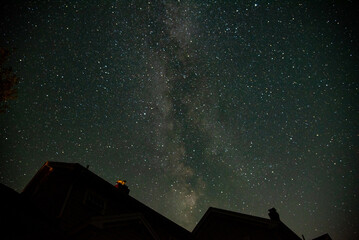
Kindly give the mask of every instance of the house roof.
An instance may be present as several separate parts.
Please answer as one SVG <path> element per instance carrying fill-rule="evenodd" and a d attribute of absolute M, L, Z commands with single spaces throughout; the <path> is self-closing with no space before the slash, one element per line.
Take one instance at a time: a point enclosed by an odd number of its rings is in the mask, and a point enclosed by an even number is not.
<path fill-rule="evenodd" d="M 273 220 L 259 217 L 245 214 L 231 211 L 212 207 L 210 207 L 200 221 L 196 226 L 192 232 L 194 236 L 199 235 L 201 231 L 206 231 L 206 222 L 210 220 L 210 218 L 215 218 L 220 216 L 223 217 L 228 218 L 229 221 L 233 221 L 245 223 L 259 228 L 266 229 L 270 231 L 275 230 L 280 230 L 281 235 L 291 236 L 291 239 L 296 239 L 300 240 L 300 238 L 291 230 L 283 223 L 280 221 Z"/>
<path fill-rule="evenodd" d="M 332 240 L 332 238 L 328 235 L 330 234 L 325 234 L 323 235 L 322 235 L 318 237 L 313 239 L 314 240 Z"/>
<path fill-rule="evenodd" d="M 268 219 L 262 218 L 250 215 L 240 213 L 222 209 L 211 207 L 209 207 L 207 211 L 193 230 L 192 233 L 196 235 L 204 226 L 209 217 L 215 215 L 221 215 L 226 216 L 230 218 L 234 218 L 237 220 L 250 223 L 259 226 L 264 226 L 264 227 L 268 226 L 272 222 Z"/>
<path fill-rule="evenodd" d="M 113 200 L 126 205 L 127 213 L 132 213 L 136 214 L 141 213 L 142 219 L 146 219 L 146 222 L 151 223 L 151 227 L 158 233 L 164 229 L 168 232 L 174 233 L 178 236 L 181 236 L 185 239 L 189 239 L 191 235 L 190 232 L 162 215 L 129 195 L 121 191 L 114 186 L 92 172 L 88 169 L 77 163 L 53 162 L 46 162 L 40 169 L 25 188 L 22 194 L 30 196 L 36 189 L 42 181 L 46 181 L 46 177 L 54 172 L 61 173 L 58 177 L 74 183 L 78 182 L 90 184 L 96 188 L 99 192 L 104 193 Z"/>

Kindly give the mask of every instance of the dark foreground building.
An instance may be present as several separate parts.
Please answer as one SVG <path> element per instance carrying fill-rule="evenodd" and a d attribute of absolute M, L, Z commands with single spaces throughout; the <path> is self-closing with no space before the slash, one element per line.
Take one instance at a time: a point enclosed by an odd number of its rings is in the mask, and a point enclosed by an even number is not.
<path fill-rule="evenodd" d="M 0 184 L 0 193 L 5 201 L 1 206 L 0 224 L 4 229 L 0 235 L 0 239 L 71 239 L 75 240 L 90 239 L 216 239 L 236 239 L 251 240 L 272 239 L 301 240 L 298 236 L 280 221 L 278 213 L 273 209 L 269 210 L 270 219 L 261 218 L 215 208 L 209 208 L 192 233 L 183 228 L 130 196 L 129 191 L 124 181 L 119 181 L 115 187 L 79 164 L 74 163 L 46 162 L 20 194 L 5 186 Z"/>
<path fill-rule="evenodd" d="M 38 208 L 42 210 L 41 214 L 45 215 L 54 220 L 55 228 L 60 230 L 65 234 L 66 238 L 73 239 L 191 239 L 191 233 L 135 199 L 129 195 L 129 191 L 127 187 L 123 182 L 119 182 L 116 187 L 107 182 L 79 164 L 52 162 L 47 162 L 38 172 L 23 191 L 22 195 Z"/>
<path fill-rule="evenodd" d="M 210 207 L 192 232 L 194 239 L 232 239 L 231 236 L 236 236 L 236 239 L 241 239 L 245 240 L 254 239 L 283 240 L 302 240 L 298 236 L 283 223 L 280 221 L 279 216 L 275 209 L 270 209 L 270 219 L 267 219 L 253 216 L 230 211 Z"/>
<path fill-rule="evenodd" d="M 314 239 L 312 240 L 332 240 L 332 238 L 328 235 L 330 234 L 325 234 L 321 236 Z"/>

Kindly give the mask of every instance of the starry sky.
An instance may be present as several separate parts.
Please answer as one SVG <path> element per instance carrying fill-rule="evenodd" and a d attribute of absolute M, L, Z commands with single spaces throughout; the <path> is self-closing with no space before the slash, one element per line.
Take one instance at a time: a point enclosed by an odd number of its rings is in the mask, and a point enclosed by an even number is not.
<path fill-rule="evenodd" d="M 210 206 L 267 218 L 267 209 L 276 207 L 283 221 L 300 236 L 310 239 L 328 232 L 335 239 L 358 239 L 359 233 L 355 226 L 359 226 L 359 164 L 358 153 L 359 113 L 358 109 L 359 37 L 355 28 L 359 23 L 353 1 L 202 1 L 198 0 L 158 1 L 111 0 L 101 1 L 16 1 L 1 4 L 0 25 L 0 46 L 10 49 L 12 53 L 8 63 L 20 79 L 18 86 L 18 99 L 11 102 L 9 110 L 0 115 L 0 182 L 20 192 L 45 161 L 78 162 L 112 184 L 119 178 L 127 180 L 131 195 L 187 229 L 191 230 Z"/>

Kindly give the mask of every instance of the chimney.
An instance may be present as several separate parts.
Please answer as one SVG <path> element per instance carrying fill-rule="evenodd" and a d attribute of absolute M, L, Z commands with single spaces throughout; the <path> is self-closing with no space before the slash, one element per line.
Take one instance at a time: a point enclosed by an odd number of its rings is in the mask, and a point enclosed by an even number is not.
<path fill-rule="evenodd" d="M 127 195 L 128 195 L 130 191 L 127 185 L 126 184 L 126 180 L 119 180 L 115 183 L 117 183 L 115 186 L 118 190 Z"/>
<path fill-rule="evenodd" d="M 275 208 L 272 208 L 268 210 L 269 212 L 268 214 L 271 220 L 280 221 L 280 218 L 278 213 Z"/>

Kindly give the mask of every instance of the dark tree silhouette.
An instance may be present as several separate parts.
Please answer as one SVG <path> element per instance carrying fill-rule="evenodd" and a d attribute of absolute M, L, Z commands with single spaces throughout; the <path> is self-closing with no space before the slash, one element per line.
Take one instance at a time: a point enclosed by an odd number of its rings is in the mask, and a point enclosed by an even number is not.
<path fill-rule="evenodd" d="M 5 112 L 8 107 L 8 100 L 12 100 L 17 98 L 17 90 L 15 87 L 18 82 L 18 78 L 13 72 L 11 67 L 5 67 L 5 65 L 4 65 L 10 54 L 10 51 L 6 49 L 2 48 L 0 48 L 0 113 L 1 113 Z"/>

